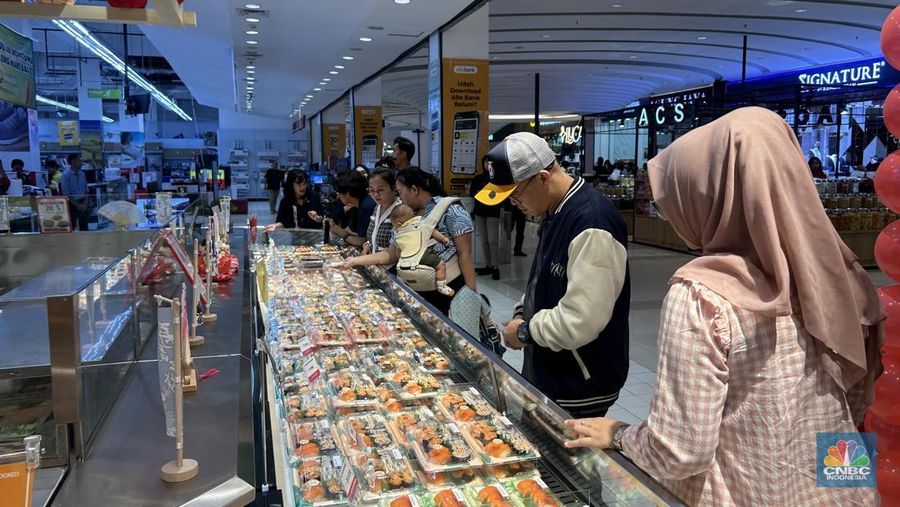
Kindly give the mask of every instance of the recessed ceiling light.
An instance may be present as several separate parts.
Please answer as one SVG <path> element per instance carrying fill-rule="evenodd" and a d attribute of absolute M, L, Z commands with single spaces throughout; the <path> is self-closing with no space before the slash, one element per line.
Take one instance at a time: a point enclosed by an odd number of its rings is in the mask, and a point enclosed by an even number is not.
<path fill-rule="evenodd" d="M 346 67 L 342 65 L 335 65 L 334 68 L 337 69 L 343 69 Z"/>
<path fill-rule="evenodd" d="M 314 98 L 313 97 L 313 95 L 306 95 L 305 98 L 310 99 Z"/>
<path fill-rule="evenodd" d="M 548 39 L 552 37 L 552 36 L 548 34 L 541 35 L 541 38 L 544 39 Z"/>
<path fill-rule="evenodd" d="M 255 81 L 255 77 L 251 76 L 249 76 L 245 78 L 247 79 L 245 80 L 250 81 Z"/>
<path fill-rule="evenodd" d="M 627 58 L 632 59 L 636 59 L 639 58 L 635 55 L 631 55 Z"/>
<path fill-rule="evenodd" d="M 697 40 L 707 40 L 707 36 L 699 36 L 698 35 Z"/>
<path fill-rule="evenodd" d="M 344 55 L 346 56 L 342 56 L 342 59 L 347 61 L 354 60 L 354 57 Z"/>
<path fill-rule="evenodd" d="M 808 9 L 804 8 L 800 8 L 795 10 L 796 13 L 803 13 L 808 12 Z"/>
<path fill-rule="evenodd" d="M 250 70 L 254 70 L 256 67 L 253 65 L 248 65 L 247 64 L 246 69 Z"/>
<path fill-rule="evenodd" d="M 323 78 L 322 81 L 327 82 L 331 81 L 333 79 L 329 78 Z"/>
<path fill-rule="evenodd" d="M 247 74 L 255 74 L 255 71 L 253 70 L 246 70 Z"/>
<path fill-rule="evenodd" d="M 248 40 L 245 42 L 249 45 L 257 45 L 258 43 L 258 41 L 254 40 Z"/>
<path fill-rule="evenodd" d="M 363 42 L 371 42 L 374 40 L 370 37 L 360 37 L 359 40 Z"/>
<path fill-rule="evenodd" d="M 322 88 L 318 87 L 314 87 L 316 88 L 313 88 L 313 91 L 319 92 L 317 91 L 322 91 Z"/>
<path fill-rule="evenodd" d="M 246 9 L 257 10 L 261 8 L 261 5 L 259 4 L 252 3 L 248 3 L 244 5 Z"/>
<path fill-rule="evenodd" d="M 340 73 L 337 71 L 329 71 L 329 74 L 334 75 L 336 75 Z"/>
<path fill-rule="evenodd" d="M 249 17 L 245 19 L 245 20 L 250 23 L 259 23 L 261 19 L 253 17 Z"/>
<path fill-rule="evenodd" d="M 259 33 L 258 31 L 254 30 L 247 30 L 245 33 L 248 35 L 258 35 Z"/>
<path fill-rule="evenodd" d="M 411 3 L 410 2 L 410 0 L 394 0 L 394 3 L 397 4 L 403 5 Z"/>
<path fill-rule="evenodd" d="M 619 3 L 614 3 L 610 5 L 613 8 L 619 8 L 623 7 L 623 4 Z"/>
<path fill-rule="evenodd" d="M 322 86 L 327 85 L 325 84 L 327 83 L 323 81 L 318 83 L 321 87 Z"/>

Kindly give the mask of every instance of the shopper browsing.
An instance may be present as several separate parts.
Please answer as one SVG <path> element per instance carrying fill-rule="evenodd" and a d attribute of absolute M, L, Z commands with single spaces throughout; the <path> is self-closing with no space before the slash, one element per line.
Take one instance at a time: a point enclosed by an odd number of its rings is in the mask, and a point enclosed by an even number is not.
<path fill-rule="evenodd" d="M 395 232 L 395 242 L 401 258 L 411 257 L 417 254 L 420 250 L 424 251 L 419 260 L 420 265 L 431 267 L 435 270 L 435 275 L 437 290 L 441 295 L 452 296 L 456 293 L 452 288 L 448 287 L 446 281 L 446 264 L 434 249 L 432 245 L 440 243 L 446 247 L 450 245 L 451 240 L 437 229 L 425 226 L 422 222 L 422 216 L 416 216 L 414 211 L 409 206 L 401 205 L 394 209 L 390 216 L 391 223 Z"/>
<path fill-rule="evenodd" d="M 393 148 L 393 157 L 395 170 L 400 171 L 411 167 L 411 160 L 415 153 L 415 144 L 407 138 L 401 136 L 394 139 Z"/>
<path fill-rule="evenodd" d="M 371 217 L 376 205 L 369 195 L 367 190 L 368 184 L 367 177 L 355 170 L 343 172 L 337 175 L 335 185 L 341 208 L 339 217 L 327 219 L 332 233 L 354 246 L 358 246 L 364 243 L 366 234 Z M 319 221 L 323 219 L 314 211 L 310 218 Z"/>
<path fill-rule="evenodd" d="M 363 235 L 350 236 L 345 240 L 352 245 L 362 247 L 363 255 L 384 250 L 390 247 L 393 231 L 390 220 L 390 213 L 401 203 L 396 193 L 396 179 L 393 170 L 383 167 L 378 167 L 371 172 L 368 177 L 368 189 L 369 195 L 375 205 L 370 215 Z"/>
<path fill-rule="evenodd" d="M 495 206 L 488 206 L 476 200 L 473 215 L 485 261 L 485 266 L 476 270 L 477 275 L 491 275 L 494 280 L 500 280 L 499 261 L 499 241 L 500 219 L 500 208 Z M 470 196 L 474 197 L 490 182 L 488 171 L 486 167 L 487 157 L 482 158 L 482 168 L 470 183 Z"/>
<path fill-rule="evenodd" d="M 61 181 L 61 194 L 68 197 L 69 207 L 73 230 L 76 226 L 82 231 L 88 231 L 88 188 L 85 173 L 81 170 L 82 166 L 81 154 L 68 154 L 67 161 L 70 167 L 63 175 Z"/>
<path fill-rule="evenodd" d="M 476 279 L 471 250 L 474 225 L 466 209 L 454 199 L 440 196 L 444 193 L 435 177 L 415 167 L 398 172 L 396 184 L 400 199 L 425 220 L 435 220 L 437 230 L 452 240 L 448 245 L 439 243 L 433 246 L 434 250 L 447 265 L 447 285 L 455 291 L 459 291 L 464 284 L 476 291 Z M 344 267 L 371 265 L 390 266 L 396 264 L 400 258 L 400 251 L 394 241 L 388 249 L 368 255 L 348 258 Z M 452 298 L 432 288 L 414 288 L 420 295 L 444 314 L 448 314 Z M 398 269 L 398 276 L 412 286 L 412 278 L 404 278 L 410 274 Z"/>
<path fill-rule="evenodd" d="M 277 209 L 276 207 L 280 189 L 281 189 L 285 174 L 274 164 L 267 170 L 264 176 L 266 184 L 266 189 L 269 199 L 269 205 L 271 213 L 276 213 Z"/>
<path fill-rule="evenodd" d="M 510 136 L 489 152 L 491 182 L 476 197 L 485 204 L 496 205 L 508 198 L 525 213 L 544 216 L 526 290 L 512 321 L 506 324 L 504 331 L 505 343 L 512 349 L 525 349 L 523 376 L 558 404 L 575 416 L 602 415 L 617 399 L 628 372 L 628 325 L 630 286 L 627 258 L 627 234 L 624 220 L 612 204 L 578 177 L 567 175 L 555 160 L 555 154 L 543 139 L 531 133 L 521 132 Z"/>
<path fill-rule="evenodd" d="M 288 172 L 286 179 L 283 185 L 283 196 L 280 202 L 276 219 L 276 223 L 266 226 L 265 231 L 270 233 L 280 228 L 317 228 L 321 226 L 309 215 L 313 213 L 317 214 L 323 212 L 319 198 L 309 187 L 309 176 L 302 170 L 293 170 Z"/>
<path fill-rule="evenodd" d="M 817 435 L 826 432 L 854 433 L 873 397 L 873 381 L 881 370 L 879 345 L 883 315 L 875 289 L 855 258 L 828 221 L 794 132 L 777 114 L 762 108 L 742 108 L 681 137 L 649 163 L 649 179 L 657 207 L 687 245 L 705 253 L 675 272 L 662 310 L 657 384 L 647 421 L 632 427 L 604 417 L 566 422 L 581 437 L 568 443 L 567 447 L 620 448 L 643 470 L 657 477 L 688 505 L 877 505 L 874 487 L 817 488 L 816 470 L 823 451 L 817 448 Z"/>

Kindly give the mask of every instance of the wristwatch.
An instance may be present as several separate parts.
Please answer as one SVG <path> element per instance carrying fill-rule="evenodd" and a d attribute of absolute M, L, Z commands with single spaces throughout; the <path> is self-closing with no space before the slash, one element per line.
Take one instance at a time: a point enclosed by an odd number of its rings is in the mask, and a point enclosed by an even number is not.
<path fill-rule="evenodd" d="M 625 423 L 621 423 L 614 428 L 612 438 L 612 447 L 616 450 L 622 451 L 622 439 L 624 432 L 630 425 Z"/>
<path fill-rule="evenodd" d="M 523 345 L 529 345 L 533 343 L 530 331 L 529 323 L 526 321 L 520 324 L 517 330 L 517 340 Z"/>

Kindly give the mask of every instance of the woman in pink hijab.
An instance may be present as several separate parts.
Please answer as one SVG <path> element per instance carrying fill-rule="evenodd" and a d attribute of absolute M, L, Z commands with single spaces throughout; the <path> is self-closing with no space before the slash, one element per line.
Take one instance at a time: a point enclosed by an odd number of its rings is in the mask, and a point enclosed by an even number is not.
<path fill-rule="evenodd" d="M 680 138 L 649 163 L 649 176 L 656 207 L 689 246 L 704 253 L 674 273 L 662 310 L 656 387 L 647 421 L 633 427 L 605 418 L 566 421 L 579 438 L 566 443 L 567 447 L 617 448 L 690 505 L 874 505 L 877 497 L 874 487 L 838 488 L 817 487 L 817 466 L 828 453 L 817 447 L 818 432 L 841 432 L 859 440 L 856 429 L 873 397 L 872 383 L 881 370 L 880 349 L 883 314 L 873 285 L 829 222 L 808 172 L 807 163 L 791 129 L 778 115 L 761 108 L 742 108 Z M 875 474 L 874 459 L 869 472 Z"/>

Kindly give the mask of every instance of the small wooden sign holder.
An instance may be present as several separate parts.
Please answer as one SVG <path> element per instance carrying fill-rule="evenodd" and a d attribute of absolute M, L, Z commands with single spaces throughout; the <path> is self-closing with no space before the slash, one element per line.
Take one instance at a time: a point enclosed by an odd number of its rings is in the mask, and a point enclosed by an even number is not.
<path fill-rule="evenodd" d="M 168 482 L 184 482 L 197 476 L 199 472 L 199 465 L 196 460 L 184 458 L 183 445 L 183 399 L 182 346 L 181 314 L 179 297 L 169 301 L 160 296 L 156 296 L 158 300 L 170 302 L 173 308 L 173 331 L 176 337 L 174 350 L 175 386 L 176 458 L 161 467 L 161 480 Z"/>

